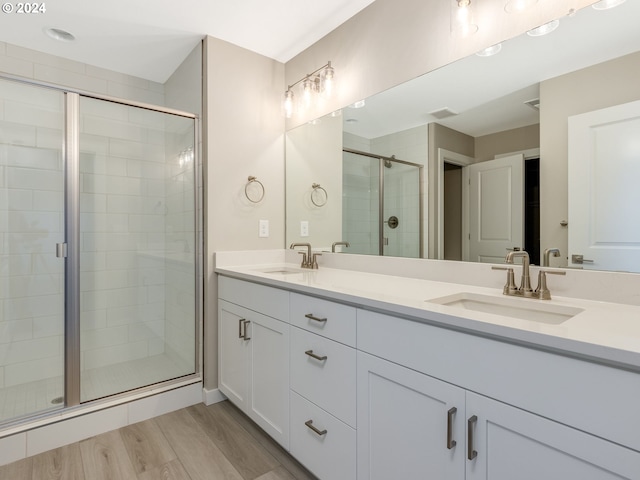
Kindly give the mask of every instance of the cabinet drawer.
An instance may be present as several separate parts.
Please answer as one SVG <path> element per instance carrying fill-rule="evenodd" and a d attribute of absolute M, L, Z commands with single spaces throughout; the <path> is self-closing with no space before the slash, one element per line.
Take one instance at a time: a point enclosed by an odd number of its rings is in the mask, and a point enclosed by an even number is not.
<path fill-rule="evenodd" d="M 293 325 L 348 345 L 355 347 L 356 341 L 356 308 L 313 297 L 292 293 L 290 299 L 290 320 Z"/>
<path fill-rule="evenodd" d="M 356 431 L 318 407 L 292 391 L 291 396 L 291 415 L 290 436 L 291 454 L 321 480 L 352 480 L 356 478 Z M 319 431 L 312 430 L 311 426 Z"/>
<path fill-rule="evenodd" d="M 218 278 L 218 297 L 227 301 L 278 319 L 282 321 L 288 322 L 289 307 L 288 309 L 289 292 L 275 288 L 244 281 L 219 275 Z"/>
<path fill-rule="evenodd" d="M 298 393 L 349 425 L 355 428 L 356 422 L 356 353 L 355 349 L 298 328 L 292 327 L 291 332 L 290 368 L 291 374 L 291 388 Z M 312 355 L 320 357 L 315 359 Z"/>

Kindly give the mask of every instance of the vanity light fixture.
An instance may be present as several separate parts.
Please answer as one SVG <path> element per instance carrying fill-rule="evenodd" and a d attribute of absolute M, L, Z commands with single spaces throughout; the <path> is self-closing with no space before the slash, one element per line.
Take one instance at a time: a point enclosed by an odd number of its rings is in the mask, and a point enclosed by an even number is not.
<path fill-rule="evenodd" d="M 618 6 L 624 3 L 627 0 L 601 0 L 591 5 L 593 6 L 591 7 L 596 10 L 605 10 L 613 8 Z"/>
<path fill-rule="evenodd" d="M 527 10 L 536 4 L 539 0 L 508 0 L 506 3 L 504 8 L 507 13 L 521 13 Z"/>
<path fill-rule="evenodd" d="M 557 29 L 560 23 L 558 19 L 554 20 L 527 31 L 527 35 L 534 37 L 543 36 L 548 34 L 552 32 Z"/>
<path fill-rule="evenodd" d="M 474 21 L 474 14 L 472 4 L 472 0 L 454 0 L 454 3 L 452 7 L 451 18 L 451 28 L 452 32 L 457 33 L 464 37 L 474 34 L 478 31 L 478 26 Z"/>
<path fill-rule="evenodd" d="M 328 98 L 332 95 L 335 85 L 335 71 L 331 64 L 330 60 L 326 64 L 288 86 L 284 94 L 283 105 L 283 110 L 286 117 L 290 119 L 293 114 L 295 97 L 294 88 L 299 85 L 302 84 L 302 92 L 301 96 L 302 100 L 301 106 L 308 109 L 314 102 L 318 101 L 318 97 L 323 96 Z"/>
<path fill-rule="evenodd" d="M 502 44 L 498 42 L 498 44 L 493 45 L 477 52 L 476 53 L 477 56 L 484 57 L 489 57 L 495 55 L 500 52 L 502 48 Z"/>

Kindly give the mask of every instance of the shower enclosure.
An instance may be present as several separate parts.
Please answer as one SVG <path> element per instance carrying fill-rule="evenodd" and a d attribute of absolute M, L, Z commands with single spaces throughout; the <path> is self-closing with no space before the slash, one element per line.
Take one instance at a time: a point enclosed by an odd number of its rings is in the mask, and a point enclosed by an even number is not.
<path fill-rule="evenodd" d="M 197 337 L 201 312 L 197 232 L 200 224 L 196 196 L 199 179 L 195 158 L 196 116 L 157 107 L 133 104 L 0 77 L 0 425 L 14 423 L 62 409 L 175 379 L 195 377 L 198 366 Z"/>
<path fill-rule="evenodd" d="M 343 240 L 350 241 L 349 253 L 419 258 L 423 257 L 423 190 L 423 166 L 398 159 L 350 149 L 343 149 Z"/>

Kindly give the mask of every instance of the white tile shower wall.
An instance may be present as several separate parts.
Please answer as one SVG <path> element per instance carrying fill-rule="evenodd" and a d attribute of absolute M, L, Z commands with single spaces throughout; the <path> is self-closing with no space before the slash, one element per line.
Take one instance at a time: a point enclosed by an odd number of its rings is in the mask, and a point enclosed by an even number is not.
<path fill-rule="evenodd" d="M 163 252 L 165 247 L 166 212 L 165 177 L 165 141 L 163 115 L 131 107 L 88 99 L 81 102 L 80 156 L 81 190 L 83 202 L 80 225 L 82 254 L 91 266 L 81 272 L 81 318 L 89 321 L 82 331 L 82 367 L 83 371 L 163 353 L 165 334 L 165 313 L 164 298 L 165 276 L 162 256 L 149 256 L 150 252 Z"/>
<path fill-rule="evenodd" d="M 350 242 L 349 253 L 370 254 L 378 254 L 378 237 L 371 232 L 377 232 L 377 185 L 371 183 L 372 165 L 375 161 L 369 157 L 346 153 L 343 156 L 343 206 L 342 219 L 343 237 Z M 370 147 L 370 141 L 363 137 L 348 133 L 343 133 L 343 147 L 369 153 Z M 377 175 L 375 167 L 373 172 Z M 375 197 L 376 201 L 371 200 Z"/>
<path fill-rule="evenodd" d="M 394 214 L 399 217 L 400 222 L 398 228 L 393 230 L 385 227 L 385 236 L 389 237 L 389 244 L 385 252 L 392 256 L 413 257 L 419 256 L 419 233 L 420 229 L 419 216 L 419 183 L 415 182 L 414 172 L 410 174 L 405 173 L 408 167 L 385 170 L 385 219 Z M 398 159 L 422 165 L 424 173 L 423 188 L 426 188 L 426 182 L 428 155 L 428 128 L 426 124 L 416 127 L 371 139 L 371 151 L 389 157 L 394 156 Z M 422 204 L 425 212 L 427 204 Z M 422 200 L 426 202 L 426 197 Z"/>
<path fill-rule="evenodd" d="M 156 132 L 125 124 L 127 111 L 114 103 L 100 106 L 112 113 L 111 118 L 90 117 L 84 126 L 86 132 L 96 132 L 96 137 L 85 136 L 85 147 L 93 153 L 83 156 L 82 213 L 101 214 L 92 219 L 86 215 L 82 218 L 88 229 L 84 234 L 81 260 L 84 272 L 92 272 L 91 281 L 83 284 L 83 304 L 92 310 L 83 312 L 83 327 L 88 345 L 96 346 L 95 355 L 87 354 L 84 365 L 91 367 L 108 362 L 108 352 L 117 353 L 120 361 L 139 356 L 140 338 L 148 336 L 145 350 L 158 353 L 158 342 L 153 341 L 157 331 L 162 331 L 157 320 L 163 311 L 162 301 L 151 302 L 140 308 L 137 304 L 140 297 L 153 298 L 153 284 L 139 287 L 126 269 L 137 260 L 131 248 L 145 243 L 150 235 L 163 231 L 162 222 L 143 213 L 163 208 L 164 184 L 162 166 L 143 160 L 150 146 L 141 147 L 141 140 L 151 141 L 160 152 L 163 145 Z M 62 337 L 61 316 L 52 316 L 51 312 L 62 312 L 61 286 L 59 294 L 42 294 L 43 289 L 52 290 L 51 277 L 61 275 L 57 261 L 44 252 L 25 251 L 24 242 L 47 242 L 47 252 L 52 242 L 61 241 L 61 224 L 46 239 L 32 233 L 16 233 L 12 222 L 12 233 L 6 232 L 10 220 L 6 214 L 0 221 L 0 252 L 11 252 L 10 258 L 0 254 L 3 293 L 10 276 L 13 289 L 29 280 L 29 297 L 6 299 L 0 291 L 0 310 L 4 329 L 14 332 L 12 344 L 2 343 L 9 335 L 0 337 L 0 358 L 16 359 L 14 351 L 32 352 L 32 360 L 19 363 L 2 362 L 5 366 L 0 369 L 0 387 L 19 382 L 28 382 L 62 372 Z M 14 165 L 0 160 L 0 198 L 28 207 L 35 212 L 27 220 L 50 225 L 57 222 L 51 210 L 62 204 L 61 190 L 51 190 L 53 185 L 62 185 L 56 178 L 60 173 L 51 171 L 51 164 L 61 161 L 54 150 L 61 146 L 60 125 L 62 109 L 54 109 L 47 89 L 27 96 L 20 93 L 18 86 L 9 83 L 3 90 L 0 105 L 0 119 L 11 118 L 0 130 L 0 141 L 20 146 L 0 151 L 2 158 L 10 158 Z M 164 105 L 164 85 L 1 42 L 0 43 L 0 72 L 70 88 L 157 105 Z M 123 348 L 124 332 L 122 325 L 132 319 L 127 335 L 137 348 Z M 146 272 L 145 278 L 157 282 L 160 277 L 155 269 Z M 33 162 L 47 162 L 48 171 L 37 171 Z M 152 327 L 141 329 L 139 319 L 150 319 Z M 142 189 L 155 193 L 155 197 L 137 196 Z M 99 135 L 114 134 L 114 139 L 109 143 Z M 107 289 L 105 293 L 90 295 L 96 288 Z M 50 340 L 45 349 L 37 341 Z M 9 193 L 5 187 L 8 182 L 13 186 Z M 30 328 L 30 338 L 23 337 Z M 113 251 L 103 250 L 108 244 Z M 41 291 L 36 301 L 36 288 Z"/>
<path fill-rule="evenodd" d="M 58 92 L 37 90 L 4 81 L 0 93 L 0 202 L 0 365 L 0 388 L 12 386 L 62 374 L 63 261 L 55 257 L 55 243 L 63 240 L 62 189 L 63 184 L 61 156 L 63 113 L 62 95 Z"/>
<path fill-rule="evenodd" d="M 158 83 L 51 55 L 0 41 L 0 71 L 25 78 L 54 84 L 75 89 L 132 100 L 155 105 L 164 105 L 164 86 Z"/>

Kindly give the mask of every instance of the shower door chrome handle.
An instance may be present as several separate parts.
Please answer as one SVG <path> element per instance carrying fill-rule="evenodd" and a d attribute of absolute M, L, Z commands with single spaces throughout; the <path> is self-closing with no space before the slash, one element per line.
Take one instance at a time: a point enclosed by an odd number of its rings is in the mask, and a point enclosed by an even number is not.
<path fill-rule="evenodd" d="M 56 243 L 56 257 L 61 258 L 67 258 L 67 243 Z"/>

